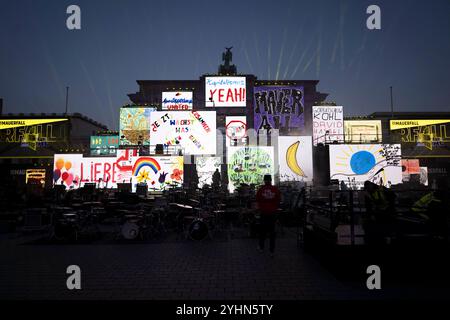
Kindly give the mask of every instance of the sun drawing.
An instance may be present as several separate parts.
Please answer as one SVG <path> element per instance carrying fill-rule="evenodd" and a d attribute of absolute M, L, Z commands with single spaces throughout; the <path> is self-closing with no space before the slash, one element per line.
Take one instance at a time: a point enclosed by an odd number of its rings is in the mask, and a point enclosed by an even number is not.
<path fill-rule="evenodd" d="M 383 150 L 376 145 L 363 145 L 355 146 L 347 145 L 347 149 L 342 149 L 340 156 L 336 156 L 336 165 L 342 169 L 336 173 L 345 174 L 351 174 L 362 175 L 368 173 L 371 169 L 375 167 L 377 163 L 384 160 L 384 158 L 379 151 Z"/>

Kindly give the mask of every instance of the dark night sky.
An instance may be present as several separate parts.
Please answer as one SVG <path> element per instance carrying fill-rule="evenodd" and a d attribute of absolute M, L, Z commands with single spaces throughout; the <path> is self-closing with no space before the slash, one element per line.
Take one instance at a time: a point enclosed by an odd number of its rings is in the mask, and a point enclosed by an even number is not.
<path fill-rule="evenodd" d="M 0 97 L 4 98 L 4 112 L 63 112 L 65 103 L 65 86 L 70 86 L 70 112 L 80 112 L 113 128 L 118 129 L 118 108 L 128 102 L 127 94 L 138 90 L 136 79 L 197 79 L 201 74 L 216 72 L 224 47 L 233 45 L 233 62 L 237 65 L 239 73 L 253 73 L 260 79 L 319 79 L 319 91 L 330 93 L 329 100 L 344 106 L 346 115 L 365 115 L 373 111 L 389 111 L 389 86 L 394 86 L 394 104 L 397 111 L 450 111 L 450 0 L 416 1 L 353 1 L 319 0 L 311 1 L 289 0 L 265 1 L 228 0 L 126 1 L 112 1 L 0 0 Z M 66 27 L 66 7 L 71 4 L 80 5 L 82 13 L 82 31 L 69 31 Z M 382 30 L 371 31 L 366 28 L 366 7 L 374 3 L 381 7 Z"/>

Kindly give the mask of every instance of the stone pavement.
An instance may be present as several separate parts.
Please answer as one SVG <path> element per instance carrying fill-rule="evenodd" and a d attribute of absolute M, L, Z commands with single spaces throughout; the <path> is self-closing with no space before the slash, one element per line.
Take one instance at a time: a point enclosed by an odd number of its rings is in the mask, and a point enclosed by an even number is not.
<path fill-rule="evenodd" d="M 268 253 L 259 253 L 256 249 L 256 240 L 248 238 L 232 238 L 223 241 L 211 240 L 196 242 L 186 240 L 156 243 L 130 244 L 102 243 L 65 245 L 61 244 L 35 244 L 16 239 L 9 240 L 4 238 L 0 239 L 0 299 L 159 299 L 169 300 L 212 299 L 218 300 L 229 299 L 285 299 L 289 300 L 308 299 L 363 299 L 389 296 L 389 292 L 376 292 L 365 289 L 365 280 L 361 283 L 346 283 L 337 279 L 320 265 L 315 259 L 298 248 L 295 239 L 286 237 L 278 240 L 275 258 L 269 257 Z M 82 290 L 67 290 L 66 285 L 66 267 L 75 263 L 81 268 Z M 391 295 L 398 296 L 395 291 Z"/>

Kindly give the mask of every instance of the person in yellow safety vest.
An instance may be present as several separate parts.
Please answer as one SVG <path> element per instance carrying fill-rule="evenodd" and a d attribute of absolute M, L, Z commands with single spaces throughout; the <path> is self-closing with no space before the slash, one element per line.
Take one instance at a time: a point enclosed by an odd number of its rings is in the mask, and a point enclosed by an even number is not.
<path fill-rule="evenodd" d="M 437 196 L 435 191 L 432 191 L 419 199 L 419 200 L 414 203 L 411 209 L 420 216 L 428 220 L 430 218 L 428 214 L 427 213 L 430 207 L 439 206 L 442 202 Z"/>
<path fill-rule="evenodd" d="M 363 218 L 363 226 L 365 233 L 365 239 L 367 243 L 379 243 L 383 241 L 387 241 L 393 231 L 393 226 L 395 210 L 394 203 L 395 205 L 395 194 L 391 192 L 383 186 L 379 186 L 367 180 L 364 184 L 366 214 Z"/>
<path fill-rule="evenodd" d="M 364 189 L 366 192 L 366 200 L 365 198 L 367 213 L 383 213 L 391 208 L 391 202 L 387 194 L 387 190 L 384 186 L 379 186 L 367 180 L 364 184 Z"/>

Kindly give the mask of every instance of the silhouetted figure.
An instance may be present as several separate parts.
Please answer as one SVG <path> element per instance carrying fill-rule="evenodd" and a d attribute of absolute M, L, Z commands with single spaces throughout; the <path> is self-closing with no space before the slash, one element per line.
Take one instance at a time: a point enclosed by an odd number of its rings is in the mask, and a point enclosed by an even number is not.
<path fill-rule="evenodd" d="M 448 221 L 447 217 L 448 213 L 448 201 L 446 201 L 446 196 L 444 190 L 435 190 L 425 195 L 415 202 L 411 208 L 413 212 L 427 221 L 429 226 L 431 230 L 432 236 L 437 237 L 442 237 L 447 240 L 448 236 Z"/>
<path fill-rule="evenodd" d="M 367 243 L 382 243 L 386 241 L 392 233 L 395 211 L 395 194 L 384 186 L 379 186 L 367 180 L 364 184 L 366 213 L 363 222 Z"/>
<path fill-rule="evenodd" d="M 212 185 L 213 189 L 217 189 L 220 188 L 221 179 L 221 175 L 218 169 L 217 168 L 213 174 L 212 179 Z"/>
<path fill-rule="evenodd" d="M 272 185 L 272 177 L 269 175 L 264 175 L 264 185 L 259 188 L 256 195 L 256 199 L 258 207 L 260 214 L 260 225 L 259 246 L 259 250 L 262 251 L 264 250 L 265 240 L 268 234 L 270 241 L 270 247 L 269 249 L 272 257 L 274 252 L 275 246 L 275 226 L 277 217 L 276 214 L 280 204 L 281 197 L 279 189 L 275 186 Z"/>

